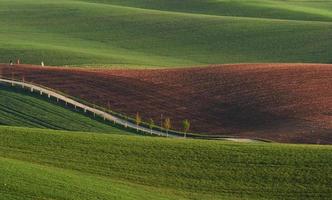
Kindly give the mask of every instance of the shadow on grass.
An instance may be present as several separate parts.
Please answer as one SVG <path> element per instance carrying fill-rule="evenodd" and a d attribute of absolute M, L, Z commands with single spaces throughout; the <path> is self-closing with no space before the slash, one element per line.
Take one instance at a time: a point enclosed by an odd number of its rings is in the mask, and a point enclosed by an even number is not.
<path fill-rule="evenodd" d="M 49 98 L 47 94 L 42 94 L 42 95 L 38 92 L 36 91 L 32 92 L 29 90 L 25 88 L 23 88 L 19 86 L 12 86 L 8 84 L 0 84 L 0 89 L 6 91 L 10 92 L 14 92 L 25 95 L 48 102 L 61 107 L 88 117 L 91 119 L 110 126 L 136 135 L 149 136 L 154 136 L 141 131 L 137 131 L 136 129 L 128 127 L 126 127 L 108 120 L 104 120 L 104 118 L 100 116 L 94 114 L 88 111 L 86 112 L 85 113 L 83 109 L 77 108 L 76 107 L 70 104 L 66 104 L 65 102 L 61 100 L 57 100 L 56 98 L 52 97 Z M 25 113 L 13 111 L 8 110 L 8 108 L 4 108 L 6 112 L 10 112 L 13 114 L 17 114 L 25 118 L 29 118 L 29 120 L 34 119 L 34 117 L 29 115 Z M 57 127 L 47 127 L 53 129 L 57 129 Z M 34 122 L 38 123 L 38 121 L 32 120 Z"/>

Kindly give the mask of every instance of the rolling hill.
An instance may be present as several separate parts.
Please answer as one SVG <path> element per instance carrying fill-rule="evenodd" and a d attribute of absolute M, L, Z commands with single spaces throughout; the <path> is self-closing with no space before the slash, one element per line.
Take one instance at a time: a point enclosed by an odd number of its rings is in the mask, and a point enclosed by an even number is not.
<path fill-rule="evenodd" d="M 62 107 L 61 104 L 57 105 L 46 101 L 45 100 L 18 89 L 14 89 L 8 86 L 0 85 L 0 125 L 4 126 L 15 126 L 37 128 L 43 128 L 60 130 L 83 131 L 90 131 L 107 133 L 128 134 L 128 132 L 115 128 L 84 115 L 81 113 Z"/>
<path fill-rule="evenodd" d="M 161 116 L 172 118 L 173 129 L 181 129 L 181 123 L 185 118 L 191 121 L 191 131 L 201 134 L 207 134 L 237 136 L 248 138 L 262 138 L 281 142 L 300 143 L 315 143 L 332 144 L 332 138 L 332 109 L 332 94 L 331 90 L 332 80 L 332 65 L 310 64 L 242 64 L 240 65 L 225 65 L 196 68 L 191 68 L 155 70 L 104 70 L 59 68 L 31 66 L 19 66 L 9 67 L 4 65 L 0 68 L 2 76 L 10 78 L 23 79 L 49 87 L 113 110 L 134 117 L 138 111 L 146 122 L 151 117 L 159 124 Z"/>
<path fill-rule="evenodd" d="M 163 123 L 166 117 L 170 117 L 173 130 L 182 131 L 183 120 L 187 119 L 191 122 L 190 131 L 194 134 L 187 138 L 139 137 L 108 122 L 83 112 L 76 106 L 71 106 L 21 88 L 0 84 L 0 200 L 70 200 L 100 200 L 119 199 L 128 200 L 205 199 L 228 200 L 331 199 L 332 193 L 332 66 L 332 0 L 151 0 L 0 0 L 0 64 L 0 77 L 40 85 L 70 96 L 93 107 L 103 107 L 124 118 L 132 120 L 138 112 L 145 123 L 152 119 L 158 125 Z M 21 64 L 8 65 L 10 61 L 20 60 Z M 47 67 L 38 66 L 42 61 Z"/>
<path fill-rule="evenodd" d="M 229 1 L 223 0 L 190 0 L 176 1 L 162 0 L 158 1 L 142 0 L 42 0 L 1 0 L 0 5 L 0 62 L 4 63 L 19 58 L 24 62 L 38 64 L 42 61 L 49 65 L 109 66 L 148 67 L 161 66 L 165 67 L 180 66 L 193 66 L 210 64 L 256 62 L 294 62 L 331 63 L 332 40 L 330 36 L 332 32 L 332 2 L 328 0 L 323 1 L 269 0 L 244 1 L 240 0 Z"/>
<path fill-rule="evenodd" d="M 0 127 L 0 197 L 10 200 L 15 199 L 77 199 L 81 200 L 88 199 L 218 199 L 329 199 L 332 193 L 330 185 L 332 180 L 331 173 L 332 150 L 330 146 L 251 143 L 243 144 L 230 142 L 174 139 L 143 137 L 88 133 L 76 133 L 35 129 Z"/>

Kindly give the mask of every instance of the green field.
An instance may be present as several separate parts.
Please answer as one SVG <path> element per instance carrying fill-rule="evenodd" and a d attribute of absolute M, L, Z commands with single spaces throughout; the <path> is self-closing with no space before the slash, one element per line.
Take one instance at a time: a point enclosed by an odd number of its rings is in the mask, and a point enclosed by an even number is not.
<path fill-rule="evenodd" d="M 22 62 L 38 64 L 43 60 L 47 65 L 116 66 L 142 66 L 146 67 L 157 66 L 189 66 L 219 63 L 260 62 L 302 62 L 331 63 L 332 39 L 332 1 L 264 0 L 245 1 L 241 0 L 178 0 L 80 0 L 0 0 L 0 62 L 6 62 L 10 59 L 21 58 Z"/>
<path fill-rule="evenodd" d="M 84 115 L 81 113 L 70 110 L 70 108 L 65 108 L 61 106 L 61 104 L 56 105 L 31 95 L 26 95 L 30 93 L 22 93 L 22 90 L 14 90 L 6 86 L 0 85 L 0 125 L 15 126 L 38 128 L 44 128 L 60 130 L 83 131 L 89 131 L 111 133 L 126 134 L 126 132 L 110 126 Z"/>
<path fill-rule="evenodd" d="M 15 199 L 80 199 L 228 199 L 329 199 L 332 194 L 332 150 L 331 146 L 299 145 L 268 144 L 260 143 L 237 143 L 217 141 L 189 140 L 130 136 L 106 134 L 81 133 L 20 128 L 0 127 L 0 199 L 10 200 Z"/>
<path fill-rule="evenodd" d="M 16 88 L 0 85 L 0 200 L 107 200 L 111 199 L 136 200 L 196 199 L 245 200 L 332 199 L 332 145 L 298 145 L 258 142 L 239 143 L 219 140 L 175 139 L 156 137 L 140 137 L 120 129 L 53 100 Z M 160 67 L 194 66 L 225 63 L 284 62 L 332 63 L 332 0 L 311 1 L 289 0 L 80 0 L 0 0 L 0 64 L 20 58 L 22 63 L 54 65 L 139 68 Z"/>

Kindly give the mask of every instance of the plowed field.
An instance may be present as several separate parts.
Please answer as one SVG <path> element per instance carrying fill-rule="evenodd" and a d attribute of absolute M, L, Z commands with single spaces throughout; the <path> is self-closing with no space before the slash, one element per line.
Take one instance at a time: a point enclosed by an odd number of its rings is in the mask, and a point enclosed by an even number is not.
<path fill-rule="evenodd" d="M 191 120 L 192 132 L 203 134 L 231 135 L 252 138 L 263 138 L 281 142 L 304 143 L 332 143 L 332 65 L 308 64 L 243 64 L 239 65 L 220 65 L 201 68 L 130 70 L 104 70 L 43 67 L 22 65 L 10 67 L 2 64 L 1 71 L 2 76 L 11 77 L 40 84 L 105 107 L 110 107 L 112 110 L 133 116 L 138 112 L 142 115 L 144 120 L 153 118 L 156 123 L 160 123 L 161 115 L 172 119 L 173 128 L 180 129 L 182 120 L 187 119 Z"/>

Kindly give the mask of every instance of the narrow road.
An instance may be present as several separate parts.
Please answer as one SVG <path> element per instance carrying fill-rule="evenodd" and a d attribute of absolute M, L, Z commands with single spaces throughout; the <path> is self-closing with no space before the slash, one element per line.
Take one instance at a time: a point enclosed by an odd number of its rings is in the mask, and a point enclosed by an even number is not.
<path fill-rule="evenodd" d="M 141 126 L 137 126 L 137 125 L 131 122 L 127 121 L 115 116 L 103 111 L 89 106 L 74 100 L 58 93 L 45 88 L 28 83 L 17 81 L 0 78 L 0 83 L 4 83 L 9 84 L 13 86 L 17 85 L 30 90 L 31 92 L 36 91 L 40 93 L 42 96 L 42 94 L 46 94 L 49 98 L 53 97 L 57 99 L 57 100 L 61 100 L 68 104 L 70 104 L 77 108 L 84 110 L 84 112 L 90 112 L 96 115 L 101 117 L 106 120 L 110 121 L 122 126 L 134 129 L 138 129 L 140 131 L 144 133 L 167 137 L 181 137 L 177 135 L 167 134 L 164 132 L 159 131 L 155 130 L 151 130 L 147 128 Z"/>

